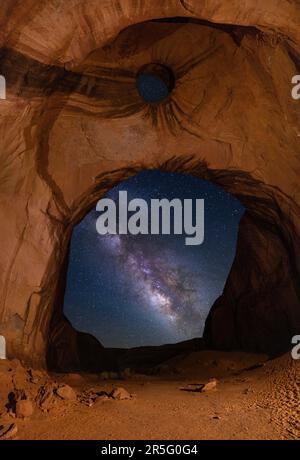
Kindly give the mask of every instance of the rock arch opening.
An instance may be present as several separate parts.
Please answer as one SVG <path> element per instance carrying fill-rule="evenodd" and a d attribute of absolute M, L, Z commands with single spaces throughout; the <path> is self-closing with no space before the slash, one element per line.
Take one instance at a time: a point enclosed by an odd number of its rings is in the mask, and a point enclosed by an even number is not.
<path fill-rule="evenodd" d="M 91 333 L 107 348 L 130 348 L 150 345 L 155 346 L 175 343 L 202 337 L 206 318 L 213 303 L 221 294 L 234 258 L 239 221 L 244 211 L 238 200 L 213 184 L 186 174 L 167 173 L 155 170 L 140 173 L 114 187 L 104 196 L 114 202 L 106 202 L 106 206 L 116 203 L 116 216 L 108 213 L 104 219 L 114 218 L 121 219 L 125 210 L 129 220 L 128 231 L 124 231 L 124 225 L 104 230 L 113 233 L 99 235 L 96 230 L 98 212 L 94 209 L 74 228 L 71 240 L 67 281 L 64 303 L 64 313 L 76 329 Z M 130 226 L 130 217 L 135 214 L 127 211 L 133 201 L 137 200 L 138 218 L 138 234 Z M 205 234 L 203 243 L 197 238 L 202 226 Z M 203 214 L 199 215 L 199 200 L 204 200 Z M 160 219 L 159 229 L 153 226 L 153 219 Z M 156 205 L 159 199 L 162 207 L 156 216 Z M 126 193 L 126 203 L 120 201 L 120 195 Z M 192 204 L 192 216 L 187 212 Z M 170 227 L 167 217 L 170 208 Z"/>
<path fill-rule="evenodd" d="M 206 164 L 190 158 L 174 158 L 159 166 L 161 171 L 187 173 L 215 184 L 238 198 L 246 210 L 241 220 L 238 234 L 236 254 L 223 291 L 213 304 L 205 323 L 204 334 L 204 341 L 195 345 L 224 350 L 240 350 L 267 353 L 274 356 L 289 349 L 291 337 L 297 332 L 300 320 L 298 308 L 299 302 L 297 276 L 297 261 L 294 256 L 296 236 L 294 224 L 288 212 L 293 204 L 281 193 L 253 179 L 249 174 L 236 171 L 209 170 Z M 109 368 L 115 370 L 119 360 L 110 349 L 106 350 L 89 334 L 75 331 L 63 314 L 63 295 L 65 290 L 68 261 L 67 256 L 62 269 L 61 281 L 55 303 L 55 308 L 50 330 L 50 341 L 48 345 L 48 366 L 62 370 L 78 368 L 84 370 Z M 139 173 L 142 168 L 116 170 L 100 180 L 92 201 L 90 196 L 78 206 L 78 213 L 68 232 L 68 242 L 71 235 L 71 228 L 85 216 L 86 210 L 94 207 L 98 197 L 124 180 Z M 169 356 L 167 351 L 163 358 Z"/>

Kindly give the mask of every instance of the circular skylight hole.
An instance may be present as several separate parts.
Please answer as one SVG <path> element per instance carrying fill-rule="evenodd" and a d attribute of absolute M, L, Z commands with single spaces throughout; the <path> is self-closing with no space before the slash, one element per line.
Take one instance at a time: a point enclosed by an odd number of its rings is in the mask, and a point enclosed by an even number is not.
<path fill-rule="evenodd" d="M 173 73 L 171 69 L 166 66 L 159 64 L 147 64 L 141 68 L 137 75 L 137 88 L 140 95 L 146 103 L 160 103 L 168 97 L 172 91 L 175 85 L 175 78 Z"/>

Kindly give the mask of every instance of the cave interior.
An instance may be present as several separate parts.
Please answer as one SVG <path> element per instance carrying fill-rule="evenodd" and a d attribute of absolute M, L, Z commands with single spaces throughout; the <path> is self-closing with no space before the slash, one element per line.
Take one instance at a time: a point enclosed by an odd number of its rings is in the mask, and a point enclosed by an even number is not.
<path fill-rule="evenodd" d="M 299 138 L 294 128 L 300 122 L 295 102 L 290 102 L 288 82 L 299 66 L 299 56 L 296 50 L 297 32 L 278 15 L 278 25 L 246 15 L 239 23 L 225 14 L 218 21 L 194 5 L 194 9 L 162 12 L 160 7 L 147 19 L 143 13 L 133 15 L 128 23 L 117 21 L 105 39 L 99 32 L 99 23 L 88 24 L 88 16 L 81 15 L 83 31 L 92 28 L 64 57 L 65 31 L 61 24 L 43 32 L 60 43 L 59 51 L 51 46 L 46 50 L 35 40 L 28 44 L 26 30 L 20 28 L 2 48 L 0 69 L 7 79 L 8 100 L 4 102 L 1 128 L 3 151 L 1 158 L 1 215 L 5 217 L 1 231 L 4 252 L 2 263 L 0 319 L 0 334 L 6 338 L 8 356 L 19 358 L 33 365 L 60 371 L 81 370 L 86 371 L 117 370 L 121 352 L 124 368 L 132 360 L 140 366 L 154 364 L 178 353 L 193 349 L 242 350 L 277 356 L 289 350 L 292 336 L 300 330 L 299 241 L 300 237 Z M 189 174 L 218 186 L 238 199 L 246 209 L 239 226 L 236 253 L 223 292 L 213 304 L 206 320 L 203 338 L 149 351 L 147 347 L 127 353 L 105 348 L 92 335 L 75 330 L 63 311 L 71 236 L 75 227 L 109 190 L 142 171 L 155 169 L 165 172 Z M 32 11 L 32 35 L 39 34 L 39 22 L 45 18 Z M 154 79 L 158 87 L 153 95 L 147 89 L 147 82 Z M 14 122 L 10 116 L 14 104 Z"/>

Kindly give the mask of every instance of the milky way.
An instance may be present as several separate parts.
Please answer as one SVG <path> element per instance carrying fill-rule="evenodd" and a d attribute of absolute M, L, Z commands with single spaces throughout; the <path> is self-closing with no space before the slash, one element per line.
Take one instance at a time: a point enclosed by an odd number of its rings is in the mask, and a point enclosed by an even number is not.
<path fill-rule="evenodd" d="M 203 320 L 203 312 L 201 308 L 201 299 L 200 292 L 195 287 L 194 273 L 188 270 L 182 265 L 175 264 L 176 256 L 171 250 L 158 251 L 153 250 L 153 245 L 145 244 L 144 240 L 138 240 L 133 236 L 114 235 L 106 237 L 105 242 L 114 257 L 118 257 L 124 270 L 119 277 L 128 277 L 131 281 L 131 289 L 135 292 L 137 297 L 140 301 L 140 305 L 147 309 L 149 314 L 161 315 L 161 320 L 165 320 L 183 332 L 195 334 L 199 335 L 200 325 Z"/>
<path fill-rule="evenodd" d="M 122 347 L 146 345 L 155 345 L 179 341 L 202 335 L 206 317 L 212 304 L 221 293 L 234 257 L 238 225 L 244 209 L 235 198 L 209 183 L 189 176 L 163 173 L 158 171 L 145 171 L 114 188 L 106 196 L 116 200 L 119 190 L 127 190 L 129 200 L 133 198 L 142 198 L 149 202 L 151 198 L 193 198 L 205 198 L 205 242 L 199 246 L 185 246 L 185 235 L 113 235 L 99 236 L 96 231 L 96 220 L 99 215 L 94 208 L 75 229 L 72 238 L 64 309 L 65 313 L 75 327 L 93 334 L 106 346 L 118 346 Z"/>

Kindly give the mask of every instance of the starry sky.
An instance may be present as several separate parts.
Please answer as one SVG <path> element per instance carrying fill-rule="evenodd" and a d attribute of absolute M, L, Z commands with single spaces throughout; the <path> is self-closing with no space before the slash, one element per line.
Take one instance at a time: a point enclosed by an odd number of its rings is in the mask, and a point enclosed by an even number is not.
<path fill-rule="evenodd" d="M 64 305 L 64 312 L 76 329 L 94 334 L 105 347 L 129 347 L 173 343 L 202 336 L 205 320 L 211 306 L 222 291 L 234 258 L 239 221 L 244 213 L 244 209 L 238 200 L 211 183 L 188 175 L 155 171 L 142 172 L 113 188 L 105 196 L 114 199 L 117 203 L 119 190 L 125 190 L 128 194 L 128 200 L 135 198 L 144 198 L 150 205 L 150 199 L 175 198 L 203 198 L 205 213 L 205 237 L 203 245 L 189 246 L 185 244 L 185 235 L 99 235 L 96 230 L 96 221 L 99 215 L 95 208 L 74 228 L 70 248 L 70 255 Z"/>

